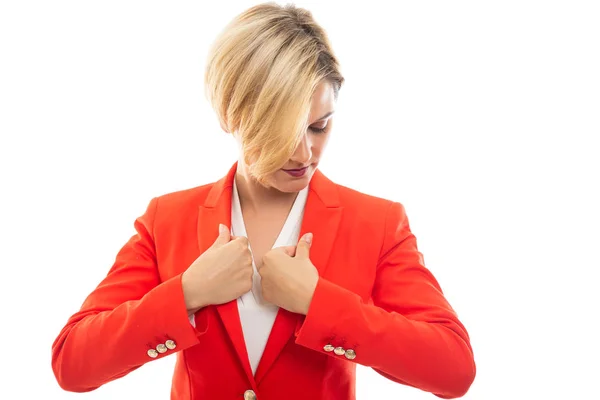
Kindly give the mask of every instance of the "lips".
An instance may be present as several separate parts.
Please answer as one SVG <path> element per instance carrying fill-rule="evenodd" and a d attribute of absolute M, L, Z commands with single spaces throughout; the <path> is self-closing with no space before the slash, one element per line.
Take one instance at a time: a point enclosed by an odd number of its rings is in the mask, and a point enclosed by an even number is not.
<path fill-rule="evenodd" d="M 295 169 L 284 169 L 284 171 L 289 172 L 300 172 L 304 171 L 309 167 L 303 167 L 305 168 Z"/>
<path fill-rule="evenodd" d="M 283 169 L 283 171 L 284 171 L 290 175 L 295 177 L 299 177 L 303 176 L 306 172 L 308 168 L 308 166 L 303 168 L 297 169 Z"/>

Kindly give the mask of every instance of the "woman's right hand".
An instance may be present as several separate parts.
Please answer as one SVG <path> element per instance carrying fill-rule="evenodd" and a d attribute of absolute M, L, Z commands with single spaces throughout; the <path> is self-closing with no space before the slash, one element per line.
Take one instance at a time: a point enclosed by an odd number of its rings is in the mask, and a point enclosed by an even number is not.
<path fill-rule="evenodd" d="M 252 263 L 252 257 L 246 237 L 231 237 L 229 229 L 225 225 L 219 224 L 219 235 L 211 247 L 210 247 L 194 261 L 182 275 L 182 285 L 186 306 L 189 314 L 194 313 L 198 310 L 208 305 L 216 305 L 226 303 L 251 290 L 254 271 Z"/>

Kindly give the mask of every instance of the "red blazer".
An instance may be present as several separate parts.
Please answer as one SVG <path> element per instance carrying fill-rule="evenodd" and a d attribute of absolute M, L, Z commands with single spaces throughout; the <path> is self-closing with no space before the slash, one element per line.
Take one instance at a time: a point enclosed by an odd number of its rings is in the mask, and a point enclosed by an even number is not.
<path fill-rule="evenodd" d="M 182 294 L 181 273 L 217 239 L 219 222 L 230 226 L 232 188 L 237 162 L 225 177 L 214 183 L 153 198 L 144 214 L 135 220 L 136 234 L 123 246 L 107 276 L 87 298 L 79 311 L 69 319 L 52 345 L 52 367 L 59 385 L 67 391 L 86 392 L 119 378 L 153 360 L 173 355 L 177 357 L 172 384 L 172 399 L 344 400 L 355 399 L 355 364 L 367 366 L 393 381 L 430 392 L 442 398 L 454 398 L 464 395 L 475 378 L 475 366 L 468 334 L 444 296 L 436 279 L 425 267 L 402 204 L 361 193 L 334 183 L 317 170 L 312 178 L 300 234 L 312 232 L 311 260 L 321 275 L 306 317 L 280 309 L 255 376 L 251 372 L 238 313 L 236 301 L 203 308 L 195 314 L 196 329 L 190 323 Z"/>

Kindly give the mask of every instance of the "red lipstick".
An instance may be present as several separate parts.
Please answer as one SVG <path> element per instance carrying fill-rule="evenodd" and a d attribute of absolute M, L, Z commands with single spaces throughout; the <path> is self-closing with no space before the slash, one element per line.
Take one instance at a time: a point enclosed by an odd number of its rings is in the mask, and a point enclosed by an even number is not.
<path fill-rule="evenodd" d="M 299 169 L 283 169 L 285 172 L 294 177 L 301 177 L 306 174 L 308 167 L 309 166 Z"/>

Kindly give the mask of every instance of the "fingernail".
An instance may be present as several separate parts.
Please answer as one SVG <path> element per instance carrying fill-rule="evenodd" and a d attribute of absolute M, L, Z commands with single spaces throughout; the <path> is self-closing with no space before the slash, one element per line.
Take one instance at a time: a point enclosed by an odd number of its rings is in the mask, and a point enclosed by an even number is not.
<path fill-rule="evenodd" d="M 225 225 L 221 224 L 219 224 L 219 233 L 221 234 L 225 232 L 226 230 L 227 229 Z"/>
<path fill-rule="evenodd" d="M 309 244 L 311 244 L 313 238 L 313 234 L 311 233 L 307 233 L 304 238 L 305 241 Z"/>

